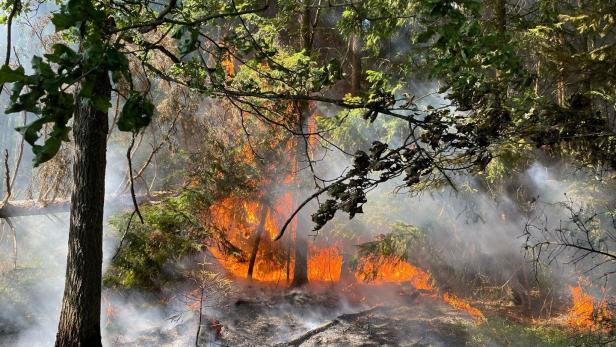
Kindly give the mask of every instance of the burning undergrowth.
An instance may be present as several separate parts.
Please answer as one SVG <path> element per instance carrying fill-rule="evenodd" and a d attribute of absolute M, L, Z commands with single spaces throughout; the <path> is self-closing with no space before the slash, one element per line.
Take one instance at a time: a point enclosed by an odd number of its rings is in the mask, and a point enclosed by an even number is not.
<path fill-rule="evenodd" d="M 468 313 L 478 319 L 483 318 L 483 314 L 469 303 L 450 293 L 440 291 L 429 273 L 411 264 L 408 260 L 407 254 L 411 248 L 421 237 L 421 233 L 417 228 L 399 223 L 390 234 L 381 236 L 376 240 L 354 246 L 349 239 L 332 237 L 324 240 L 316 238 L 309 244 L 308 251 L 307 272 L 310 283 L 331 286 L 342 290 L 348 300 L 387 303 L 387 299 L 374 296 L 363 297 L 360 288 L 369 288 L 373 291 L 381 291 L 381 286 L 406 286 L 433 298 L 440 298 L 451 306 Z M 264 222 L 257 220 L 255 211 L 261 209 L 257 204 L 242 204 L 247 223 L 241 225 L 253 225 L 253 229 L 265 227 L 265 240 L 257 241 L 245 227 L 238 227 L 229 214 L 222 212 L 232 210 L 228 206 L 239 206 L 226 200 L 222 206 L 214 206 L 219 220 L 226 225 L 226 234 L 231 242 L 239 246 L 240 250 L 253 255 L 249 258 L 226 255 L 215 247 L 210 247 L 211 252 L 223 271 L 236 280 L 248 280 L 285 289 L 293 280 L 295 256 L 289 249 L 289 243 L 271 241 L 278 230 L 279 223 L 271 214 L 261 214 L 268 219 Z M 355 254 L 344 254 L 343 250 L 357 248 Z"/>
<path fill-rule="evenodd" d="M 158 267 L 178 273 L 194 265 L 201 256 L 207 254 L 206 270 L 228 280 L 228 292 L 236 292 L 223 300 L 211 302 L 212 297 L 190 281 L 186 282 L 193 300 L 183 309 L 192 313 L 167 329 L 144 329 L 133 339 L 122 339 L 124 345 L 146 345 L 143 335 L 162 340 L 190 336 L 223 345 L 272 345 L 300 340 L 307 345 L 326 342 L 347 343 L 336 329 L 356 330 L 357 335 L 348 335 L 351 340 L 395 345 L 415 339 L 397 329 L 391 320 L 403 319 L 408 326 L 415 326 L 429 317 L 411 314 L 412 308 L 450 322 L 430 338 L 447 341 L 448 332 L 462 341 L 468 337 L 454 327 L 460 324 L 486 324 L 489 330 L 496 316 L 506 316 L 528 325 L 551 324 L 577 331 L 608 332 L 612 315 L 608 304 L 582 288 L 569 291 L 571 275 L 546 272 L 535 274 L 522 253 L 522 244 L 517 238 L 526 217 L 511 200 L 504 199 L 495 206 L 489 196 L 474 193 L 454 195 L 446 190 L 401 204 L 391 204 L 391 197 L 383 191 L 376 192 L 366 207 L 372 210 L 370 216 L 359 216 L 349 222 L 336 218 L 316 236 L 307 230 L 312 225 L 301 215 L 290 223 L 286 233 L 280 241 L 273 240 L 300 199 L 295 196 L 297 190 L 294 177 L 284 174 L 278 180 L 252 181 L 250 191 L 234 191 L 211 198 L 198 210 L 181 210 L 191 204 L 172 205 L 174 211 L 194 216 L 190 223 L 200 226 L 206 233 L 193 239 L 195 258 L 168 257 Z M 296 276 L 298 235 L 308 235 L 304 267 L 309 284 L 300 290 L 289 291 Z M 380 341 L 376 336 L 360 336 L 361 327 L 379 322 L 393 326 Z M 181 230 L 172 224 L 150 224 L 153 230 L 172 232 Z M 250 159 L 249 151 L 242 150 L 243 160 Z M 146 233 L 150 240 L 157 233 Z M 392 224 L 394 218 L 401 221 Z"/>

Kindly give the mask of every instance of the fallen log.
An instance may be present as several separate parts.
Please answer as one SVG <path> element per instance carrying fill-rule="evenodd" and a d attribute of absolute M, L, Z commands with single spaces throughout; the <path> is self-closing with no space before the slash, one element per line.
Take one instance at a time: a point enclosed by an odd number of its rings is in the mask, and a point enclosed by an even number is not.
<path fill-rule="evenodd" d="M 66 212 L 69 212 L 70 200 L 57 201 L 44 205 L 38 204 L 31 200 L 26 200 L 24 201 L 11 201 L 0 207 L 0 218 L 5 219 L 5 218 L 14 217 L 29 216 L 42 215 Z"/>
<path fill-rule="evenodd" d="M 355 313 L 348 314 L 344 314 L 329 322 L 317 328 L 313 329 L 293 340 L 282 343 L 275 345 L 275 347 L 299 347 L 303 343 L 307 341 L 312 337 L 320 333 L 325 331 L 330 328 L 339 324 L 343 321 L 348 320 L 364 315 L 368 314 L 374 311 L 380 307 L 376 306 L 366 310 Z"/>
<path fill-rule="evenodd" d="M 43 203 L 32 200 L 20 200 L 10 201 L 0 207 L 0 219 L 15 217 L 30 216 L 44 215 L 60 213 L 66 213 L 70 211 L 70 199 L 62 199 L 47 203 Z M 106 210 L 120 211 L 133 209 L 133 204 L 129 194 L 122 195 L 109 197 L 105 199 Z M 140 195 L 136 197 L 138 204 L 154 204 L 160 202 L 165 198 L 173 196 L 173 192 L 157 192 L 149 195 Z"/>

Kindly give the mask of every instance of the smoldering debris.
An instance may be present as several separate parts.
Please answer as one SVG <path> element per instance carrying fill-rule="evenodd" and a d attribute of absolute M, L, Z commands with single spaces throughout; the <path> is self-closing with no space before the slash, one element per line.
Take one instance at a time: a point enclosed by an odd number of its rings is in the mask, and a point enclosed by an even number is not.
<path fill-rule="evenodd" d="M 323 287 L 313 286 L 309 289 L 285 291 L 263 288 L 246 290 L 235 298 L 225 310 L 210 313 L 206 324 L 210 325 L 202 339 L 202 346 L 315 346 L 319 345 L 336 346 L 408 346 L 426 343 L 433 346 L 447 346 L 464 341 L 464 331 L 459 329 L 462 324 L 472 324 L 475 320 L 465 312 L 454 309 L 438 298 L 417 290 L 404 290 L 399 286 L 363 286 L 353 288 L 327 285 Z M 212 329 L 211 322 L 216 322 L 218 333 Z"/>
<path fill-rule="evenodd" d="M 443 346 L 459 345 L 468 338 L 464 325 L 477 323 L 476 319 L 463 310 L 456 309 L 429 292 L 398 284 L 383 285 L 347 284 L 343 285 L 321 284 L 293 290 L 283 289 L 271 285 L 242 283 L 238 285 L 241 289 L 228 299 L 224 304 L 205 308 L 202 316 L 190 315 L 180 321 L 116 336 L 109 342 L 111 346 L 134 347 L 159 345 L 170 346 L 181 346 L 194 345 L 198 339 L 198 346 L 342 346 L 415 346 L 420 345 Z"/>
<path fill-rule="evenodd" d="M 377 307 L 352 314 L 344 314 L 316 329 L 302 335 L 290 341 L 278 344 L 277 347 L 307 346 L 416 346 L 420 345 L 433 346 L 448 346 L 464 344 L 468 337 L 466 331 L 461 328 L 461 323 L 468 322 L 468 317 L 463 317 L 460 313 L 449 308 L 431 298 L 419 297 L 413 305 L 389 306 Z"/>

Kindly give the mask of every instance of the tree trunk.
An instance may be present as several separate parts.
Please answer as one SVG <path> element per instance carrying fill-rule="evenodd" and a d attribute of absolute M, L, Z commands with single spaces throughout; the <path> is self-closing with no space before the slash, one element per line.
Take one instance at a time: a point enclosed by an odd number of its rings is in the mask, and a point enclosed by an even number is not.
<path fill-rule="evenodd" d="M 295 250 L 295 262 L 293 280 L 290 287 L 299 287 L 308 283 L 308 242 L 304 234 L 305 224 L 301 221 L 300 214 L 296 217 L 298 220 L 296 229 Z M 310 9 L 306 1 L 302 8 L 300 28 L 302 44 L 305 54 L 310 55 L 312 44 L 311 20 Z M 310 160 L 309 155 L 306 149 L 308 139 L 303 135 L 296 143 L 295 154 L 296 152 L 297 168 L 296 173 L 297 191 L 294 200 L 296 200 L 295 205 L 299 205 L 302 179 L 300 173 L 304 171 L 299 167 L 302 159 Z M 304 135 L 307 131 L 307 120 L 310 113 L 308 101 L 298 101 L 293 109 L 298 113 L 298 130 Z"/>
<path fill-rule="evenodd" d="M 308 241 L 306 237 L 300 233 L 299 227 L 296 233 L 295 248 L 295 262 L 293 280 L 290 287 L 300 287 L 308 283 Z"/>
<path fill-rule="evenodd" d="M 361 38 L 359 34 L 352 34 L 350 38 L 351 42 L 351 93 L 354 95 L 358 95 L 361 89 L 362 74 L 361 55 Z"/>
<path fill-rule="evenodd" d="M 494 5 L 494 19 L 497 32 L 501 34 L 505 34 L 506 30 L 506 0 L 495 0 Z M 495 72 L 495 76 L 498 78 L 503 74 L 498 68 Z"/>
<path fill-rule="evenodd" d="M 304 222 L 302 218 L 302 211 L 297 216 L 297 221 L 295 243 L 295 260 L 293 280 L 290 287 L 297 287 L 302 286 L 308 283 L 308 247 L 307 232 L 306 228 L 309 224 Z M 296 173 L 297 191 L 294 198 L 294 205 L 297 206 L 301 203 L 301 183 L 302 181 L 300 173 L 306 171 L 299 168 L 302 159 L 311 160 L 306 150 L 308 139 L 304 137 L 297 140 L 296 148 L 297 168 Z M 299 114 L 299 121 L 301 132 L 306 134 L 306 123 L 309 113 L 309 108 L 307 102 L 299 102 L 297 107 Z"/>
<path fill-rule="evenodd" d="M 291 249 L 292 245 L 291 230 L 287 233 L 286 246 L 286 252 L 287 250 L 286 257 L 286 281 L 288 285 L 290 281 L 290 275 L 291 255 Z"/>
<path fill-rule="evenodd" d="M 300 21 L 300 27 L 301 43 L 306 55 L 310 55 L 312 44 L 311 19 L 310 8 L 307 0 L 305 0 L 301 10 Z"/>
<path fill-rule="evenodd" d="M 265 230 L 265 224 L 267 216 L 268 208 L 263 204 L 259 221 L 259 225 L 258 225 L 254 243 L 249 261 L 247 276 L 248 279 L 252 279 L 253 275 L 254 267 L 256 260 L 261 239 L 263 234 Z"/>
<path fill-rule="evenodd" d="M 102 243 L 104 195 L 105 190 L 106 140 L 108 129 L 108 113 L 98 111 L 89 106 L 81 104 L 78 98 L 75 112 L 73 133 L 75 146 L 73 169 L 73 188 L 71 202 L 67 265 L 64 295 L 55 346 L 101 346 L 100 319 L 101 311 Z M 99 96 L 110 97 L 111 89 L 108 72 L 101 72 L 96 77 L 98 87 L 96 92 Z"/>
<path fill-rule="evenodd" d="M 496 0 L 495 3 L 495 19 L 497 30 L 500 34 L 505 33 L 506 29 L 506 20 L 507 16 L 506 9 L 506 0 Z"/>

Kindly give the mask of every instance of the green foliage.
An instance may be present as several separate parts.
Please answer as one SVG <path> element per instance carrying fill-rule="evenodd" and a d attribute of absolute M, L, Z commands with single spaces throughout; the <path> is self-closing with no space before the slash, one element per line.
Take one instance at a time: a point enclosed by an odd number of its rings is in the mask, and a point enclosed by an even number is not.
<path fill-rule="evenodd" d="M 365 44 L 366 49 L 375 53 L 379 52 L 382 48 L 385 41 L 399 33 L 408 25 L 409 19 L 413 17 L 414 11 L 413 2 L 404 0 L 366 0 L 344 8 L 337 23 L 337 25 L 342 34 L 348 36 L 352 34 L 357 34 L 361 36 Z"/>
<path fill-rule="evenodd" d="M 191 208 L 191 194 L 183 194 L 177 197 L 169 199 L 160 204 L 155 205 L 141 206 L 141 212 L 146 223 L 142 224 L 135 220 L 130 223 L 130 227 L 126 229 L 132 214 L 125 214 L 112 218 L 109 222 L 119 236 L 125 232 L 124 243 L 117 256 L 113 261 L 110 268 L 105 275 L 104 282 L 106 286 L 119 287 L 128 287 L 155 288 L 174 278 L 167 278 L 178 274 L 165 271 L 165 267 L 185 256 L 201 250 L 210 234 L 204 227 L 200 225 Z"/>
<path fill-rule="evenodd" d="M 475 347 L 496 345 L 518 347 L 534 346 L 549 347 L 566 347 L 583 346 L 587 347 L 594 346 L 603 345 L 610 340 L 608 336 L 597 333 L 575 332 L 564 327 L 539 325 L 535 324 L 527 325 L 503 318 L 489 317 L 482 324 L 470 326 L 465 326 L 470 335 L 467 346 Z"/>
<path fill-rule="evenodd" d="M 389 144 L 393 146 L 402 141 L 403 137 L 408 135 L 407 124 L 403 121 L 399 119 L 390 117 L 377 117 L 374 122 L 370 123 L 365 121 L 364 116 L 366 114 L 364 110 L 359 109 L 355 110 L 346 110 L 332 116 L 321 116 L 317 117 L 317 124 L 319 129 L 327 129 L 327 135 L 343 149 L 348 152 L 359 150 L 367 151 L 370 147 L 372 141 L 377 140 Z"/>
<path fill-rule="evenodd" d="M 522 143 L 517 144 L 506 144 L 494 150 L 494 157 L 486 167 L 484 172 L 486 180 L 490 183 L 495 184 L 502 183 L 512 176 L 512 174 L 518 173 L 528 167 L 532 161 L 531 153 L 531 149 L 529 145 Z"/>
<path fill-rule="evenodd" d="M 210 218 L 208 211 L 213 204 L 228 196 L 248 196 L 255 193 L 254 180 L 257 171 L 243 162 L 239 148 L 226 148 L 223 143 L 218 143 L 213 139 L 204 139 L 200 147 L 200 156 L 189 156 L 183 164 L 186 168 L 185 174 L 192 183 L 176 197 L 170 198 L 158 204 L 140 206 L 140 210 L 145 223 L 141 224 L 135 215 L 128 229 L 126 229 L 132 213 L 124 213 L 110 219 L 114 238 L 121 239 L 126 231 L 122 246 L 105 275 L 104 282 L 106 286 L 131 288 L 136 287 L 152 289 L 160 288 L 166 282 L 184 278 L 186 274 L 172 266 L 187 256 L 196 254 L 203 250 L 205 246 L 217 246 L 223 253 L 239 258 L 245 257 L 242 251 L 226 239 L 224 233 L 208 222 Z"/>
<path fill-rule="evenodd" d="M 380 235 L 377 240 L 368 242 L 358 245 L 358 258 L 371 257 L 383 257 L 394 258 L 402 260 L 408 260 L 409 252 L 415 247 L 419 247 L 425 240 L 425 236 L 422 230 L 414 226 L 399 222 L 397 222 L 391 226 L 391 232 L 385 235 Z"/>
<path fill-rule="evenodd" d="M 117 126 L 119 130 L 124 131 L 137 132 L 141 129 L 147 127 L 151 121 L 154 111 L 154 106 L 150 100 L 138 93 L 132 92 L 123 107 L 117 122 Z"/>
<path fill-rule="evenodd" d="M 110 28 L 107 22 L 107 13 L 90 0 L 70 0 L 61 6 L 60 11 L 53 14 L 51 20 L 57 32 L 78 33 L 74 39 L 79 41 L 80 49 L 77 51 L 63 43 L 55 43 L 44 57 L 36 56 L 32 59 L 32 74 L 26 74 L 24 68 L 20 66 L 14 70 L 7 66 L 0 67 L 0 82 L 14 83 L 6 113 L 25 111 L 40 115 L 36 121 L 17 129 L 33 149 L 35 166 L 47 161 L 57 153 L 63 141 L 69 141 L 70 127 L 67 125 L 77 107 L 91 107 L 100 112 L 107 112 L 110 106 L 111 92 L 102 93 L 98 90 L 101 76 L 109 73 L 113 76 L 114 82 L 118 82 L 121 76 L 131 81 L 128 59 L 121 50 L 121 44 L 108 42 Z M 153 105 L 142 96 L 132 93 L 122 113 L 120 129 L 126 131 L 137 131 L 148 124 L 153 112 Z M 52 126 L 51 132 L 45 135 L 42 145 L 39 140 L 42 136 L 41 132 L 47 123 Z M 77 100 L 69 89 L 78 86 Z"/>
<path fill-rule="evenodd" d="M 181 54 L 185 55 L 193 51 L 197 48 L 199 31 L 196 28 L 184 25 L 178 27 L 172 37 L 177 40 L 178 49 Z"/>
<path fill-rule="evenodd" d="M 376 240 L 357 245 L 357 252 L 354 258 L 351 262 L 351 267 L 358 270 L 367 279 L 374 279 L 377 275 L 379 270 L 380 262 L 403 261 L 408 260 L 411 251 L 418 250 L 425 245 L 425 233 L 417 227 L 400 222 L 397 222 L 391 226 L 391 232 L 387 234 L 380 234 Z M 364 268 L 364 261 L 370 260 L 370 268 Z"/>

